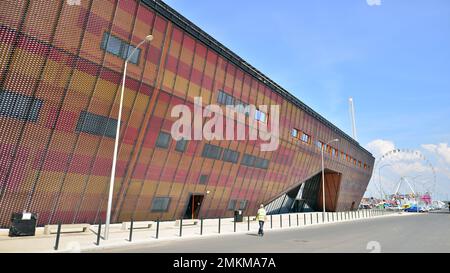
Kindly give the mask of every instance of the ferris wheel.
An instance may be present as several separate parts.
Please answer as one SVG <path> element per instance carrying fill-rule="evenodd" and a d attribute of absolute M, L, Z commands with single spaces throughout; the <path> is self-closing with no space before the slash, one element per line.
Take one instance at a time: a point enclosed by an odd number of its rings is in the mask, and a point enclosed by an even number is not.
<path fill-rule="evenodd" d="M 412 196 L 420 196 L 430 198 L 433 193 L 435 193 L 436 183 L 436 175 L 435 168 L 425 155 L 423 155 L 420 151 L 407 149 L 395 149 L 384 154 L 379 158 L 375 164 L 374 170 L 379 170 L 376 174 L 378 178 L 377 184 L 380 195 L 384 198 L 391 196 L 407 195 Z"/>

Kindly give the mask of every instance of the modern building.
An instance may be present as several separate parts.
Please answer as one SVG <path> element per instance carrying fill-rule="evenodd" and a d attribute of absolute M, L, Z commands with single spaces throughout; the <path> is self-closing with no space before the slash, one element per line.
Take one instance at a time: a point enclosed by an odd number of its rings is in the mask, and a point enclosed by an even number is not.
<path fill-rule="evenodd" d="M 230 217 L 237 208 L 247 214 L 254 214 L 260 204 L 264 203 L 272 213 L 307 209 L 322 210 L 321 163 L 321 147 L 335 137 L 341 140 L 325 147 L 326 210 L 339 211 L 357 208 L 372 174 L 373 156 L 350 137 L 302 102 L 161 1 L 143 0 L 1 0 L 0 5 L 0 227 L 8 227 L 12 213 L 26 211 L 38 214 L 38 224 L 87 222 L 94 223 L 105 219 L 121 84 L 125 57 L 150 33 L 154 40 L 141 46 L 128 65 L 114 193 L 112 221 L 161 219 L 166 220 L 183 217 Z M 266 152 L 260 150 L 261 141 L 174 140 L 170 136 L 171 126 L 175 119 L 171 115 L 172 106 L 180 104 L 191 106 L 195 96 L 202 97 L 204 104 L 227 104 L 280 105 L 280 144 L 277 150 Z M 268 112 L 259 122 L 266 122 Z"/>

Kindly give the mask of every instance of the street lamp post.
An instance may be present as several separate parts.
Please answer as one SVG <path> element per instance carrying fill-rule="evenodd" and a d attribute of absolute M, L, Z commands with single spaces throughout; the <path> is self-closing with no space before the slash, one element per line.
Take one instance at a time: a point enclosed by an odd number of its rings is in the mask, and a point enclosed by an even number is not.
<path fill-rule="evenodd" d="M 146 42 L 149 42 L 153 40 L 153 36 L 148 34 L 145 39 L 138 44 L 127 58 L 125 62 L 122 82 L 122 86 L 120 96 L 120 100 L 118 118 L 115 138 L 113 159 L 111 173 L 109 192 L 108 199 L 107 213 L 105 225 L 105 232 L 104 239 L 108 241 L 109 233 L 109 228 L 111 216 L 112 202 L 114 185 L 116 164 L 117 158 L 119 137 L 121 120 L 123 101 L 125 86 L 126 74 L 128 63 L 131 58 L 139 47 Z"/>
<path fill-rule="evenodd" d="M 335 142 L 339 142 L 339 139 L 333 139 L 322 146 L 321 152 L 322 164 L 322 190 L 323 196 L 322 194 L 323 202 L 323 222 L 324 222 L 326 210 L 325 207 L 325 183 L 324 166 L 324 147 L 329 145 L 330 143 Z"/>

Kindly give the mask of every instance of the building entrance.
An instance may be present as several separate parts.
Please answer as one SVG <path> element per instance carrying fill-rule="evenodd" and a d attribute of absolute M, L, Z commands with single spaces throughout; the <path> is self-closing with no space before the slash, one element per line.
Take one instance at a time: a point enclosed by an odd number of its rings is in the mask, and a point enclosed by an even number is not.
<path fill-rule="evenodd" d="M 198 218 L 199 213 L 204 197 L 203 195 L 191 194 L 190 198 L 189 198 L 186 210 L 184 217 L 184 219 L 194 219 Z"/>

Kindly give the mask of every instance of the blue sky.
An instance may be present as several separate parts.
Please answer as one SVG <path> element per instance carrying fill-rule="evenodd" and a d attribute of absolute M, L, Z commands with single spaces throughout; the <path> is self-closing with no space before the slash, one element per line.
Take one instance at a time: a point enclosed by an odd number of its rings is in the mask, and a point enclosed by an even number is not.
<path fill-rule="evenodd" d="M 207 0 L 166 0 L 167 3 L 201 28 L 346 132 L 351 136 L 351 128 L 348 111 L 348 98 L 353 96 L 355 103 L 357 130 L 359 142 L 378 156 L 392 147 L 421 150 L 438 170 L 438 181 L 440 193 L 450 194 L 450 63 L 450 0 L 291 0 L 279 1 L 255 0 L 218 2 Z"/>

